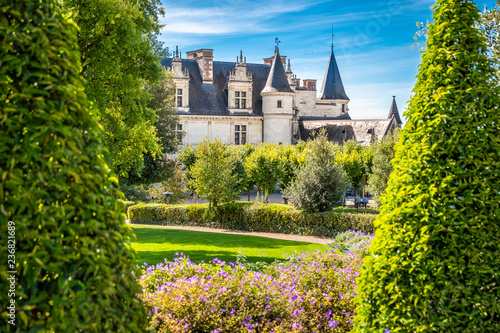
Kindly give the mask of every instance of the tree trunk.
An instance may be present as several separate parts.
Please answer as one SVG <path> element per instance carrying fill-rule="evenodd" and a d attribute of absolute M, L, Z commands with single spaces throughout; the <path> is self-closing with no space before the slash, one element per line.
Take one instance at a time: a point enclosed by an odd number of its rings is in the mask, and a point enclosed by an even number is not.
<path fill-rule="evenodd" d="M 250 189 L 247 189 L 247 201 L 250 201 Z"/>

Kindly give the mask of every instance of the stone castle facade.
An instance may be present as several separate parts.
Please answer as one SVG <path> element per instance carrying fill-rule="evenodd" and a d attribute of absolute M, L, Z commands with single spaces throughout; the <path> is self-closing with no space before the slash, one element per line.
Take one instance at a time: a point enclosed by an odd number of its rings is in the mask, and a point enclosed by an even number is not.
<path fill-rule="evenodd" d="M 213 49 L 203 49 L 187 52 L 185 60 L 181 58 L 177 49 L 173 58 L 164 59 L 161 64 L 173 72 L 176 89 L 175 101 L 180 119 L 178 130 L 183 145 L 188 144 L 196 145 L 206 138 L 213 139 L 217 138 L 227 144 L 258 144 L 262 142 L 285 144 L 293 144 L 308 138 L 314 130 L 325 127 L 331 141 L 341 143 L 352 138 L 362 144 L 369 144 L 374 138 L 381 138 L 394 128 L 401 126 L 401 119 L 394 99 L 387 119 L 373 120 L 351 120 L 348 107 L 349 99 L 346 95 L 334 54 L 333 47 L 319 94 L 317 90 L 316 80 L 308 79 L 301 80 L 291 71 L 290 60 L 286 61 L 286 56 L 281 56 L 276 46 L 274 57 L 264 59 L 264 64 L 255 64 L 247 63 L 241 52 L 236 62 L 227 62 L 213 61 Z"/>

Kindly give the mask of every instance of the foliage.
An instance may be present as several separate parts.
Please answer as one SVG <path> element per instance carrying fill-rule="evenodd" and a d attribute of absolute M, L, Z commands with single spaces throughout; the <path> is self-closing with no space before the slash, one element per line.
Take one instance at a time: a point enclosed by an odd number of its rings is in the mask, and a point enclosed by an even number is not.
<path fill-rule="evenodd" d="M 327 211 L 336 206 L 342 206 L 344 195 L 347 185 L 346 176 L 341 165 L 336 163 L 336 154 L 334 150 L 334 146 L 328 141 L 325 131 L 315 137 L 314 141 L 309 142 L 304 166 L 297 171 L 296 177 L 285 191 L 286 197 L 290 199 L 294 206 L 307 212 L 316 212 Z"/>
<path fill-rule="evenodd" d="M 481 31 L 486 38 L 486 40 L 488 51 L 488 57 L 490 61 L 494 67 L 497 71 L 497 76 L 500 69 L 500 4 L 497 0 L 497 2 L 493 8 L 488 10 L 487 8 L 481 13 L 480 18 L 479 27 Z"/>
<path fill-rule="evenodd" d="M 219 206 L 217 210 L 210 210 L 207 204 L 181 205 L 171 206 L 156 204 L 142 204 L 130 207 L 128 211 L 131 223 L 140 224 L 198 226 L 217 228 L 224 228 L 237 230 L 282 233 L 304 235 L 310 235 L 332 237 L 341 232 L 349 230 L 356 230 L 373 233 L 373 225 L 376 215 L 371 212 L 365 212 L 363 208 L 359 210 L 351 209 L 341 209 L 333 211 L 318 213 L 307 213 L 303 211 L 297 210 L 290 206 L 281 204 L 254 204 L 247 202 L 238 202 Z"/>
<path fill-rule="evenodd" d="M 295 146 L 288 145 L 278 146 L 282 173 L 280 179 L 280 186 L 283 191 L 288 188 L 293 180 L 295 179 L 297 174 L 297 170 L 305 163 L 306 154 L 301 151 Z M 285 204 L 287 200 L 285 197 Z"/>
<path fill-rule="evenodd" d="M 351 252 L 363 248 L 368 247 L 374 235 L 372 234 L 367 234 L 361 231 L 348 230 L 348 231 L 339 234 L 334 238 L 333 242 L 329 244 L 332 248 L 337 249 L 343 253 Z"/>
<path fill-rule="evenodd" d="M 168 199 L 168 204 L 177 204 L 185 201 L 186 197 L 185 192 L 186 191 L 185 184 L 185 178 L 179 164 L 175 168 L 175 172 L 173 176 L 166 181 L 159 183 L 150 185 L 148 190 L 148 194 L 152 197 L 154 201 L 161 203 L 167 203 L 167 196 L 163 193 L 169 192 Z"/>
<path fill-rule="evenodd" d="M 0 56 L 0 168 L 2 175 L 0 198 L 0 259 L 5 264 L 11 259 L 9 270 L 15 271 L 15 297 L 9 297 L 7 290 L 7 270 L 5 265 L 0 273 L 2 284 L 1 302 L 2 332 L 103 332 L 143 332 L 145 328 L 145 311 L 137 296 L 141 291 L 134 275 L 134 254 L 130 247 L 131 229 L 125 224 L 124 205 L 116 188 L 117 182 L 104 162 L 98 136 L 100 132 L 96 113 L 90 111 L 79 74 L 80 66 L 76 36 L 78 29 L 72 21 L 61 14 L 58 2 L 53 0 L 37 1 L 13 1 L 1 7 L 0 34 L 2 49 Z M 15 299 L 15 325 L 7 325 L 7 305 Z"/>
<path fill-rule="evenodd" d="M 212 141 L 206 139 L 199 144 L 196 153 L 196 162 L 191 170 L 192 176 L 193 188 L 196 188 L 198 193 L 201 198 L 208 200 L 209 208 L 216 207 L 220 203 L 234 202 L 238 198 L 241 191 L 237 186 L 237 178 L 233 171 L 234 167 L 233 160 L 227 147 L 219 139 Z"/>
<path fill-rule="evenodd" d="M 146 91 L 150 94 L 151 98 L 147 103 L 147 107 L 155 111 L 157 117 L 154 126 L 155 126 L 157 135 L 160 140 L 162 153 L 169 154 L 176 152 L 180 143 L 177 137 L 177 126 L 179 122 L 179 118 L 177 112 L 174 101 L 176 89 L 173 79 L 173 73 L 170 71 L 163 71 L 163 76 L 159 82 L 155 84 L 145 83 Z"/>
<path fill-rule="evenodd" d="M 263 143 L 256 147 L 254 151 L 245 159 L 245 169 L 249 179 L 258 187 L 260 191 L 264 192 L 265 198 L 265 202 L 267 202 L 269 194 L 273 194 L 276 190 L 278 184 L 282 174 L 282 170 L 279 156 L 277 146 L 273 144 Z"/>
<path fill-rule="evenodd" d="M 161 154 L 155 154 L 148 152 L 143 154 L 143 167 L 140 169 L 132 168 L 128 173 L 127 178 L 121 177 L 120 184 L 150 184 L 167 181 L 173 178 L 175 173 L 176 161 L 164 155 L 173 153 L 178 149 L 178 144 L 176 128 L 179 121 L 174 104 L 175 85 L 171 71 L 164 71 L 164 77 L 156 84 L 153 85 L 146 82 L 146 90 L 150 93 L 151 98 L 147 104 L 147 107 L 155 111 L 157 117 L 154 125 L 161 145 Z"/>
<path fill-rule="evenodd" d="M 150 152 L 154 155 L 162 153 L 154 125 L 156 118 L 155 111 L 148 106 L 151 97 L 149 91 L 144 88 L 146 82 L 153 85 L 161 80 L 164 70 L 160 64 L 159 52 L 161 47 L 156 38 L 162 26 L 158 22 L 159 17 L 165 13 L 160 0 L 95 0 L 90 3 L 86 0 L 62 0 L 62 6 L 79 26 L 78 43 L 81 53 L 82 73 L 85 79 L 85 91 L 94 108 L 100 115 L 100 123 L 104 128 L 101 139 L 107 149 L 104 153 L 108 165 L 121 176 L 127 176 L 131 168 L 140 171 L 143 166 L 143 154 Z"/>
<path fill-rule="evenodd" d="M 235 176 L 236 182 L 234 186 L 235 188 L 235 192 L 239 193 L 243 190 L 252 190 L 255 184 L 250 180 L 247 174 L 245 169 L 244 162 L 249 155 L 253 152 L 254 148 L 251 144 L 247 144 L 243 146 L 239 145 L 235 145 L 227 146 L 232 160 L 233 166 L 233 175 Z"/>
<path fill-rule="evenodd" d="M 488 62 L 484 38 L 474 26 L 478 19 L 478 10 L 472 1 L 439 0 L 434 8 L 434 21 L 429 28 L 427 49 L 422 55 L 422 61 L 411 101 L 405 115 L 408 120 L 396 146 L 394 166 L 382 204 L 381 212 L 375 224 L 377 228 L 371 249 L 373 256 L 365 258 L 358 290 L 359 296 L 356 332 L 429 332 L 500 332 L 500 307 L 498 301 L 500 281 L 500 155 L 499 90 L 490 86 L 492 82 L 496 82 L 495 71 Z"/>
<path fill-rule="evenodd" d="M 125 196 L 126 199 L 130 201 L 139 202 L 145 202 L 150 200 L 150 196 L 147 191 L 147 186 L 145 185 L 131 185 L 121 184 L 120 187 L 120 191 L 122 191 Z"/>
<path fill-rule="evenodd" d="M 342 146 L 338 146 L 337 162 L 341 164 L 352 187 L 357 192 L 359 192 L 359 185 L 364 184 L 371 170 L 373 157 L 369 148 L 362 146 L 353 140 L 349 140 Z M 362 190 L 364 193 L 364 188 Z"/>
<path fill-rule="evenodd" d="M 141 283 L 146 292 L 140 297 L 151 309 L 149 317 L 150 329 L 159 332 L 238 332 L 243 331 L 274 332 L 348 332 L 352 327 L 352 319 L 354 312 L 355 285 L 362 259 L 358 253 L 350 253 L 342 256 L 331 249 L 324 252 L 300 253 L 286 263 L 274 263 L 269 265 L 262 271 L 250 271 L 243 264 L 222 261 L 215 259 L 209 263 L 194 264 L 187 257 L 181 256 L 157 265 L 144 268 Z"/>
<path fill-rule="evenodd" d="M 372 171 L 368 179 L 368 190 L 373 196 L 373 198 L 378 206 L 380 203 L 380 197 L 385 191 L 389 177 L 393 170 L 393 167 L 391 162 L 394 157 L 394 146 L 399 139 L 399 129 L 397 129 L 384 137 L 380 142 L 372 143 L 371 148 L 373 156 L 373 162 Z"/>
<path fill-rule="evenodd" d="M 180 149 L 178 156 L 178 160 L 182 163 L 184 172 L 185 172 L 185 176 L 187 181 L 187 186 L 192 193 L 196 191 L 194 179 L 192 173 L 192 169 L 196 162 L 196 150 L 190 145 L 185 145 Z"/>

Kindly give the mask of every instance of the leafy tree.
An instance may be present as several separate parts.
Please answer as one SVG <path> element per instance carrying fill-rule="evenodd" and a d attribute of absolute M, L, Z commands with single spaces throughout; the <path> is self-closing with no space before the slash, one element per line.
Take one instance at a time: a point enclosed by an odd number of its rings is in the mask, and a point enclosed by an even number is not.
<path fill-rule="evenodd" d="M 250 180 L 252 182 L 258 187 L 260 191 L 264 192 L 265 198 L 265 202 L 268 202 L 268 196 L 276 191 L 277 186 L 281 177 L 282 170 L 279 155 L 276 146 L 272 144 L 262 143 L 245 159 L 245 169 Z"/>
<path fill-rule="evenodd" d="M 300 151 L 297 146 L 286 145 L 278 147 L 281 166 L 282 171 L 280 181 L 280 186 L 283 191 L 288 188 L 293 180 L 296 178 L 297 171 L 305 162 L 305 154 Z M 283 196 L 284 201 L 286 205 L 288 203 L 288 199 L 285 194 Z"/>
<path fill-rule="evenodd" d="M 286 189 L 285 194 L 294 206 L 307 212 L 316 212 L 327 211 L 336 206 L 341 206 L 343 202 L 345 190 L 347 189 L 347 182 L 345 173 L 341 165 L 336 162 L 336 153 L 333 144 L 329 142 L 325 131 L 321 131 L 312 141 L 308 142 L 305 164 L 296 172 L 296 177 Z"/>
<path fill-rule="evenodd" d="M 368 176 L 372 163 L 372 158 L 371 151 L 366 147 L 362 146 L 353 140 L 349 140 L 344 145 L 338 147 L 338 151 L 337 162 L 341 164 L 346 172 L 347 178 L 357 193 L 360 189 L 359 185 L 362 184 L 362 191 L 364 194 L 364 185 Z"/>
<path fill-rule="evenodd" d="M 76 40 L 77 26 L 61 13 L 57 0 L 24 0 L 1 5 L 0 36 L 2 43 L 0 58 L 0 167 L 2 177 L 0 195 L 0 258 L 6 265 L 8 258 L 7 235 L 15 237 L 15 263 L 9 270 L 16 271 L 15 326 L 2 324 L 2 331 L 21 332 L 144 332 L 147 321 L 147 316 L 137 295 L 141 290 L 134 274 L 139 274 L 130 242 L 132 231 L 125 223 L 124 204 L 115 198 L 121 195 L 116 188 L 117 182 L 104 162 L 98 136 L 100 132 L 96 113 L 90 111 L 79 74 L 81 70 Z M 4 265 L 0 275 L 2 282 L 0 297 L 2 322 L 7 323 L 7 305 L 11 303 L 7 291 L 7 270 Z"/>
<path fill-rule="evenodd" d="M 174 105 L 175 89 L 175 85 L 173 81 L 173 76 L 171 71 L 164 71 L 164 76 L 159 83 L 152 85 L 146 82 L 146 90 L 150 93 L 151 97 L 147 105 L 150 109 L 155 111 L 157 118 L 155 125 L 157 135 L 160 139 L 161 149 L 161 154 L 155 154 L 148 152 L 143 154 L 143 168 L 139 169 L 133 168 L 129 171 L 127 177 L 120 177 L 120 184 L 148 184 L 163 182 L 173 178 L 176 172 L 176 164 L 174 160 L 164 156 L 173 153 L 178 150 L 178 144 L 176 128 L 179 121 L 176 109 Z"/>
<path fill-rule="evenodd" d="M 378 206 L 380 203 L 380 196 L 384 193 L 388 183 L 389 177 L 393 170 L 392 162 L 391 162 L 394 157 L 395 152 L 394 148 L 395 144 L 399 139 L 399 128 L 388 135 L 384 136 L 380 142 L 373 143 L 371 146 L 373 157 L 373 165 L 368 180 L 368 191 L 373 194 L 373 198 Z"/>
<path fill-rule="evenodd" d="M 161 150 L 163 154 L 171 154 L 176 152 L 180 143 L 177 137 L 177 126 L 179 123 L 179 119 L 174 101 L 176 88 L 173 79 L 173 73 L 170 71 L 163 71 L 163 76 L 159 82 L 155 84 L 146 83 L 146 91 L 150 94 L 151 98 L 147 103 L 147 107 L 155 111 L 157 118 L 155 124 L 156 132 L 161 144 Z"/>
<path fill-rule="evenodd" d="M 178 160 L 182 163 L 187 183 L 187 187 L 193 194 L 193 201 L 196 201 L 196 189 L 195 184 L 193 181 L 194 178 L 192 174 L 192 169 L 197 160 L 196 155 L 196 150 L 190 145 L 186 145 L 181 148 L 178 155 Z"/>
<path fill-rule="evenodd" d="M 216 207 L 220 203 L 233 202 L 238 198 L 241 191 L 235 186 L 237 182 L 237 178 L 233 171 L 234 166 L 232 157 L 227 147 L 219 140 L 210 141 L 206 139 L 199 144 L 196 153 L 196 162 L 191 169 L 193 187 L 196 188 L 198 193 L 201 198 L 208 200 L 209 208 Z"/>
<path fill-rule="evenodd" d="M 478 9 L 472 1 L 439 0 L 434 7 L 433 22 L 429 27 L 427 48 L 424 52 L 412 98 L 406 113 L 407 121 L 396 147 L 394 166 L 382 203 L 381 211 L 375 223 L 377 229 L 371 248 L 373 255 L 365 259 L 358 287 L 359 301 L 356 318 L 356 332 L 500 332 L 500 307 L 498 302 L 500 278 L 500 127 L 498 112 L 500 90 L 489 85 L 496 81 L 494 69 L 487 60 L 485 39 L 474 25 L 479 19 Z"/>
<path fill-rule="evenodd" d="M 250 192 L 253 188 L 255 184 L 250 180 L 246 172 L 244 164 L 245 159 L 252 153 L 254 149 L 251 144 L 247 144 L 243 146 L 239 145 L 234 145 L 228 146 L 229 151 L 233 160 L 233 173 L 236 177 L 235 191 L 240 192 L 243 190 L 247 190 L 248 200 L 250 202 Z"/>
<path fill-rule="evenodd" d="M 143 154 L 150 152 L 154 155 L 161 154 L 161 146 L 156 135 L 155 124 L 156 119 L 155 110 L 147 106 L 151 98 L 148 89 L 144 89 L 145 84 L 153 85 L 161 80 L 164 70 L 160 64 L 161 46 L 156 39 L 162 25 L 158 23 L 159 17 L 165 13 L 160 0 L 61 0 L 63 8 L 70 13 L 80 29 L 78 33 L 78 43 L 81 53 L 82 73 L 85 79 L 85 91 L 94 108 L 99 111 L 101 124 L 104 128 L 101 139 L 107 149 L 104 154 L 108 165 L 120 175 L 126 177 L 131 169 L 139 171 L 143 168 Z"/>

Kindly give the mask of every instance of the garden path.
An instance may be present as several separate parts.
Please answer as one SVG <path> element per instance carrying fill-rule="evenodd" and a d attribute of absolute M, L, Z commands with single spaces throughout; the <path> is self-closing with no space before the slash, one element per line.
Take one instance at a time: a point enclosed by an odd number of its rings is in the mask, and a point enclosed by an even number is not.
<path fill-rule="evenodd" d="M 328 238 L 316 236 L 304 236 L 285 234 L 274 233 L 260 232 L 256 232 L 242 231 L 226 229 L 217 229 L 205 227 L 187 226 L 166 226 L 150 225 L 140 224 L 141 226 L 162 227 L 160 228 L 174 229 L 196 231 L 203 232 L 222 233 L 230 235 L 232 234 L 237 235 L 246 235 L 253 236 L 276 239 L 284 240 L 305 242 L 323 244 L 328 244 L 332 242 L 333 238 Z M 129 223 L 129 220 L 126 221 Z"/>

